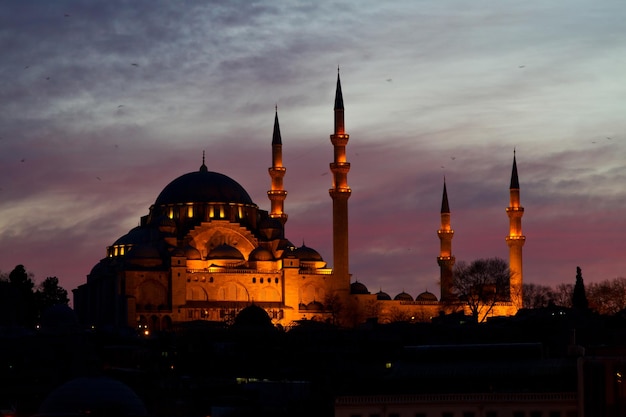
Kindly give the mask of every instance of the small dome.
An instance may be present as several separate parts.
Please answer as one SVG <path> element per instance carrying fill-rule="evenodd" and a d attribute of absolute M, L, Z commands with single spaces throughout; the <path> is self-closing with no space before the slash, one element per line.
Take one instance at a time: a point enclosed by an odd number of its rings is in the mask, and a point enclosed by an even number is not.
<path fill-rule="evenodd" d="M 315 250 L 304 245 L 294 250 L 289 254 L 293 255 L 301 261 L 323 261 L 321 255 Z"/>
<path fill-rule="evenodd" d="M 403 291 L 394 297 L 394 300 L 399 301 L 414 301 L 412 296 L 409 294 Z"/>
<path fill-rule="evenodd" d="M 50 307 L 43 312 L 41 319 L 41 328 L 45 330 L 78 329 L 79 323 L 74 310 L 65 304 L 57 304 Z"/>
<path fill-rule="evenodd" d="M 433 294 L 427 291 L 424 292 L 420 294 L 416 297 L 416 301 L 421 301 L 436 302 L 438 301 L 437 297 Z"/>
<path fill-rule="evenodd" d="M 201 254 L 198 249 L 190 245 L 189 245 L 185 248 L 184 253 L 188 260 L 201 260 Z"/>
<path fill-rule="evenodd" d="M 271 251 L 263 247 L 259 246 L 252 251 L 249 256 L 249 261 L 273 261 L 274 257 Z"/>
<path fill-rule="evenodd" d="M 207 257 L 207 260 L 215 260 L 219 259 L 234 260 L 243 260 L 245 259 L 241 252 L 237 249 L 232 246 L 225 244 L 223 244 L 216 247 L 210 251 Z"/>
<path fill-rule="evenodd" d="M 242 326 L 247 327 L 268 328 L 273 327 L 271 319 L 268 314 L 263 308 L 253 304 L 241 310 L 235 318 L 234 325 L 238 327 Z"/>
<path fill-rule="evenodd" d="M 350 294 L 370 294 L 370 293 L 366 286 L 358 281 L 357 281 L 350 284 Z"/>
<path fill-rule="evenodd" d="M 391 300 L 391 299 L 390 295 L 386 293 L 381 290 L 377 294 L 376 292 L 377 300 Z"/>
<path fill-rule="evenodd" d="M 114 379 L 103 377 L 81 377 L 69 381 L 51 392 L 41 405 L 38 412 L 37 417 L 54 416 L 70 416 L 87 415 L 104 416 L 108 415 L 115 416 L 147 416 L 148 414 L 142 401 L 128 386 Z"/>
<path fill-rule="evenodd" d="M 306 310 L 317 311 L 323 311 L 324 309 L 324 308 L 323 304 L 317 301 L 314 301 L 307 304 Z"/>

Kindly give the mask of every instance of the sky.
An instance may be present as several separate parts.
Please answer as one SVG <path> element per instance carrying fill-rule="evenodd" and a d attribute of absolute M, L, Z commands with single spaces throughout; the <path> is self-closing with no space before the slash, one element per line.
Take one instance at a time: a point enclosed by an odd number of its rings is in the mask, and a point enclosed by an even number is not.
<path fill-rule="evenodd" d="M 626 25 L 622 24 L 626 9 L 624 0 L 516 1 L 511 0 L 301 1 L 36 1 L 8 0 L 0 8 L 0 272 L 7 273 L 22 263 L 38 283 L 53 275 L 68 292 L 84 282 L 92 267 L 105 255 L 106 247 L 135 227 L 168 182 L 200 167 L 204 150 L 209 170 L 226 174 L 243 186 L 261 209 L 269 210 L 271 143 L 276 105 L 282 134 L 287 214 L 286 235 L 294 244 L 312 247 L 332 266 L 331 173 L 334 93 L 338 66 L 343 89 L 351 195 L 349 202 L 350 268 L 354 280 L 364 283 L 371 292 L 439 293 L 438 238 L 443 181 L 445 176 L 454 233 L 452 251 L 458 262 L 493 257 L 507 258 L 509 187 L 514 150 L 516 156 L 524 215 L 524 282 L 552 286 L 574 282 L 578 265 L 586 283 L 626 276 L 626 186 Z"/>

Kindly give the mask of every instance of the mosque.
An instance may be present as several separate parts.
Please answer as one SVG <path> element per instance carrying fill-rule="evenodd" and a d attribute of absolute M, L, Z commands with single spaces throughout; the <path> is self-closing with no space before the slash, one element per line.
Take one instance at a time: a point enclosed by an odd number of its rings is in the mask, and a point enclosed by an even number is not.
<path fill-rule="evenodd" d="M 105 326 L 131 326 L 146 332 L 168 329 L 180 323 L 201 320 L 232 323 L 241 310 L 250 306 L 262 307 L 275 324 L 286 326 L 298 320 L 319 320 L 352 326 L 373 318 L 382 323 L 396 321 L 427 321 L 440 314 L 469 311 L 467 305 L 454 296 L 451 214 L 444 180 L 439 236 L 440 297 L 426 291 L 415 298 L 404 292 L 393 297 L 381 291 L 372 295 L 362 282 L 350 282 L 348 235 L 348 201 L 352 191 L 348 183 L 350 164 L 345 156 L 349 138 L 344 123 L 344 106 L 340 79 L 338 74 L 334 107 L 334 131 L 330 136 L 335 158 L 330 164 L 332 187 L 329 192 L 332 203 L 333 264 L 331 269 L 317 251 L 304 245 L 297 247 L 285 237 L 284 228 L 288 218 L 284 205 L 287 195 L 283 185 L 286 169 L 283 165 L 282 142 L 277 112 L 275 116 L 272 143 L 272 166 L 268 168 L 271 186 L 267 194 L 270 201 L 270 211 L 263 210 L 253 202 L 244 188 L 228 176 L 208 170 L 203 159 L 199 169 L 176 178 L 165 187 L 136 227 L 107 247 L 105 257 L 96 264 L 87 276 L 87 281 L 74 290 L 74 307 L 82 325 Z M 521 225 L 524 210 L 521 204 L 516 162 L 514 154 L 510 190 L 510 205 L 506 209 L 510 225 L 506 242 L 509 248 L 509 267 L 510 273 L 508 297 L 491 306 L 487 314 L 492 316 L 513 315 L 522 307 L 522 248 L 525 242 Z"/>

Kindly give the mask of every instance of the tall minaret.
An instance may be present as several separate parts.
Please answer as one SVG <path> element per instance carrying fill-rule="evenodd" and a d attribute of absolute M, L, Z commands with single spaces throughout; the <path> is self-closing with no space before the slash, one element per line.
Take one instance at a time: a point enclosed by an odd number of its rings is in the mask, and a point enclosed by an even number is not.
<path fill-rule="evenodd" d="M 271 205 L 270 217 L 279 219 L 284 226 L 288 217 L 284 210 L 284 203 L 287 193 L 283 188 L 283 178 L 287 169 L 282 164 L 282 143 L 276 106 L 274 126 L 272 141 L 272 166 L 268 169 L 271 180 L 271 189 L 267 192 Z"/>
<path fill-rule="evenodd" d="M 441 209 L 441 226 L 437 233 L 440 240 L 440 253 L 437 259 L 440 269 L 440 290 L 441 292 L 440 301 L 449 301 L 454 298 L 453 291 L 453 266 L 455 262 L 455 258 L 452 254 L 452 240 L 454 232 L 451 228 L 451 218 L 448 200 L 445 178 L 444 177 L 443 193 Z"/>
<path fill-rule="evenodd" d="M 344 118 L 344 107 L 340 80 L 338 71 L 334 111 L 334 134 L 329 136 L 334 148 L 334 161 L 330 165 L 334 186 L 328 191 L 333 201 L 333 264 L 336 288 L 343 288 L 348 289 L 350 284 L 349 263 L 348 220 L 348 200 L 351 194 L 351 190 L 347 182 L 347 175 L 350 169 L 350 164 L 346 160 L 346 146 L 350 136 L 345 133 Z"/>
<path fill-rule="evenodd" d="M 516 163 L 515 150 L 514 155 L 510 187 L 510 203 L 506 210 L 510 222 L 509 229 L 509 235 L 505 238 L 509 248 L 510 289 L 511 302 L 517 309 L 521 309 L 523 300 L 522 288 L 523 280 L 522 257 L 522 248 L 525 242 L 525 237 L 522 233 L 522 217 L 524 213 L 524 209 L 520 204 L 520 190 Z"/>

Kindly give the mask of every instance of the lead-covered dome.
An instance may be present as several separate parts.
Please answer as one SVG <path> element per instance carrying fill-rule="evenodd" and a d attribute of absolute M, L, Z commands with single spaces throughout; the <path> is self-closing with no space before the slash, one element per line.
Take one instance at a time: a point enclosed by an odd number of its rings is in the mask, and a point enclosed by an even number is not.
<path fill-rule="evenodd" d="M 367 288 L 364 284 L 357 281 L 350 284 L 350 294 L 357 294 L 361 295 L 366 294 L 370 294 L 369 290 Z"/>
<path fill-rule="evenodd" d="M 71 380 L 52 391 L 40 406 L 37 417 L 56 416 L 76 416 L 83 415 L 106 416 L 149 416 L 142 401 L 133 390 L 123 383 L 113 379 L 104 377 L 82 377 Z"/>
<path fill-rule="evenodd" d="M 294 250 L 292 253 L 294 256 L 302 261 L 323 261 L 321 256 L 315 249 L 308 247 L 303 244 L 302 246 Z"/>
<path fill-rule="evenodd" d="M 181 176 L 172 181 L 164 188 L 155 201 L 155 206 L 176 204 L 221 202 L 232 203 L 247 204 L 254 205 L 253 201 L 243 187 L 238 183 L 229 177 L 219 173 L 208 171 L 206 166 L 203 163 L 199 171 L 189 173 Z"/>
<path fill-rule="evenodd" d="M 438 300 L 436 296 L 432 293 L 426 291 L 416 296 L 416 301 L 431 302 L 437 302 Z"/>
<path fill-rule="evenodd" d="M 403 291 L 394 297 L 394 300 L 399 301 L 414 301 L 412 296 L 409 294 Z"/>

